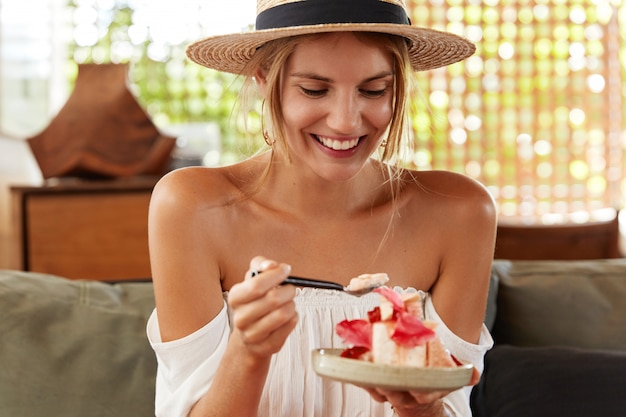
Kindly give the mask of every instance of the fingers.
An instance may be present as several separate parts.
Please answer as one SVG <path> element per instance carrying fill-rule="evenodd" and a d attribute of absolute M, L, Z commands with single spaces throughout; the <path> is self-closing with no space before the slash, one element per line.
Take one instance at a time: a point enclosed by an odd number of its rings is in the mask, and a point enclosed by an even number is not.
<path fill-rule="evenodd" d="M 480 373 L 476 367 L 474 367 L 470 382 L 468 385 L 473 386 L 479 383 L 481 378 L 481 374 Z"/>
<path fill-rule="evenodd" d="M 281 349 L 290 333 L 293 331 L 298 321 L 297 314 L 293 318 L 281 326 L 275 327 L 275 323 L 270 327 L 264 327 L 255 325 L 247 328 L 235 328 L 231 337 L 232 338 L 240 341 L 248 353 L 256 357 L 268 357 L 276 353 Z"/>
<path fill-rule="evenodd" d="M 248 350 L 256 355 L 268 355 L 279 351 L 286 339 L 298 322 L 298 318 L 294 300 L 296 293 L 295 287 L 289 285 L 285 286 L 280 285 L 290 273 L 291 269 L 289 265 L 258 256 L 252 259 L 250 263 L 250 270 L 246 273 L 245 280 L 232 286 L 229 292 L 228 301 L 233 311 L 232 317 L 234 327 L 239 337 Z"/>
<path fill-rule="evenodd" d="M 250 269 L 246 275 L 246 279 L 253 277 L 266 270 L 275 268 L 279 264 L 275 261 L 261 256 L 256 256 L 251 260 L 249 265 Z"/>
<path fill-rule="evenodd" d="M 365 388 L 375 401 L 382 402 L 388 402 L 397 410 L 418 413 L 430 413 L 443 407 L 442 398 L 451 391 L 418 392 L 398 391 L 387 390 L 378 388 Z"/>
<path fill-rule="evenodd" d="M 295 288 L 292 286 L 273 287 L 262 297 L 247 303 L 238 305 L 233 315 L 233 325 L 244 333 L 246 340 L 252 343 L 258 342 L 282 326 L 287 325 L 297 316 L 295 305 L 293 299 L 295 295 Z"/>
<path fill-rule="evenodd" d="M 290 319 L 280 326 L 276 327 L 266 335 L 262 331 L 255 335 L 256 334 L 251 334 L 243 335 L 244 339 L 244 342 L 249 344 L 253 343 L 260 345 L 265 352 L 272 354 L 279 351 L 287 338 L 297 324 L 298 320 L 298 315 L 294 312 L 294 314 Z M 254 339 L 254 342 L 250 341 Z"/>
<path fill-rule="evenodd" d="M 384 395 L 380 393 L 375 389 L 362 387 L 363 388 L 367 391 L 374 400 L 381 403 L 387 401 L 387 397 Z"/>
<path fill-rule="evenodd" d="M 411 392 L 409 393 L 412 398 L 417 405 L 423 406 L 431 404 L 442 398 L 450 392 L 448 391 L 443 392 L 439 391 L 432 392 Z"/>
<path fill-rule="evenodd" d="M 261 298 L 265 296 L 270 290 L 280 285 L 287 277 L 291 270 L 290 264 L 278 263 L 271 260 L 258 256 L 253 258 L 250 264 L 250 268 L 246 274 L 244 281 L 234 285 L 229 292 L 229 304 L 234 308 Z"/>

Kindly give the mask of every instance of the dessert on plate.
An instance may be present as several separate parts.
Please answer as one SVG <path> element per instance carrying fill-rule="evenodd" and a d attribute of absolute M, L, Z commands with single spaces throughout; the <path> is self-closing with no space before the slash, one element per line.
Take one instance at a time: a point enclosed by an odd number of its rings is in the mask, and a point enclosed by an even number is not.
<path fill-rule="evenodd" d="M 369 311 L 366 318 L 351 320 L 345 320 L 337 324 L 335 331 L 349 347 L 341 353 L 341 357 L 369 361 L 374 363 L 401 366 L 424 367 L 455 367 L 461 365 L 445 348 L 435 332 L 436 323 L 423 320 L 422 301 L 421 293 L 409 293 L 399 294 L 387 287 L 380 287 L 373 290 L 381 296 L 380 305 Z"/>

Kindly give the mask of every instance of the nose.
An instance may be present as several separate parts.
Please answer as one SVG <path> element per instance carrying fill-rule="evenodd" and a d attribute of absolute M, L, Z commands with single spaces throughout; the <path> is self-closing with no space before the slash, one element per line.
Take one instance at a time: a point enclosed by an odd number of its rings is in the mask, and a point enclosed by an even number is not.
<path fill-rule="evenodd" d="M 336 96 L 332 103 L 329 103 L 327 118 L 327 123 L 329 127 L 339 133 L 351 134 L 361 125 L 361 110 L 359 100 L 354 94 L 348 93 L 341 93 Z"/>

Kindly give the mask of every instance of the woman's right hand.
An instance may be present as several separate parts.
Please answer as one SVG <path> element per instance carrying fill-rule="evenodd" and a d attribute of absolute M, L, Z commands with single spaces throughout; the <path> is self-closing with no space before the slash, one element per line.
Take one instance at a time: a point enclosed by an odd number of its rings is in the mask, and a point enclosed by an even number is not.
<path fill-rule="evenodd" d="M 294 299 L 296 292 L 295 287 L 290 285 L 280 285 L 287 277 L 292 269 L 289 265 L 271 260 L 258 255 L 250 261 L 250 269 L 246 274 L 244 281 L 233 285 L 229 292 L 228 300 L 233 312 L 234 333 L 238 333 L 240 340 L 251 355 L 261 357 L 268 357 L 280 350 L 288 336 L 297 324 L 298 319 Z"/>

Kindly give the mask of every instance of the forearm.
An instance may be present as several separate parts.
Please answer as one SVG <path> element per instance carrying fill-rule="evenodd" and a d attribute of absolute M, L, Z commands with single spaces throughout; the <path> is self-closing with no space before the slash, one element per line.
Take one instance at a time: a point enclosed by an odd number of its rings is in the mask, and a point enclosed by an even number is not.
<path fill-rule="evenodd" d="M 221 362 L 211 386 L 205 395 L 195 404 L 188 417 L 219 417 L 223 416 L 256 417 L 259 404 L 265 383 L 270 363 L 271 356 L 265 358 L 251 357 L 242 352 L 241 343 L 235 332 L 230 338 L 228 347 Z"/>

